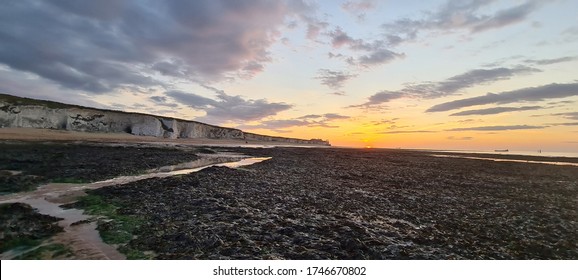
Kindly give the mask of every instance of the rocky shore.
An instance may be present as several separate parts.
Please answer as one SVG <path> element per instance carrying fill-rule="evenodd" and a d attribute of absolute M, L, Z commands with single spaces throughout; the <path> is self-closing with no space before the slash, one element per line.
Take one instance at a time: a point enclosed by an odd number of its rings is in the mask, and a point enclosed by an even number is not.
<path fill-rule="evenodd" d="M 192 174 L 160 179 L 153 179 L 91 191 L 91 196 L 116 207 L 115 214 L 138 220 L 140 224 L 132 229 L 133 238 L 119 245 L 127 251 L 147 252 L 149 258 L 167 259 L 578 259 L 578 209 L 575 204 L 578 193 L 578 167 L 433 157 L 426 153 L 387 150 L 274 148 L 270 149 L 233 149 L 238 152 L 256 156 L 268 156 L 272 159 L 241 169 L 209 168 Z M 110 220 L 103 219 L 98 226 L 102 230 L 113 227 Z"/>
<path fill-rule="evenodd" d="M 0 148 L 0 194 L 22 191 L 31 190 L 42 184 L 51 182 L 66 183 L 82 183 L 108 179 L 119 176 L 140 174 L 149 169 L 199 159 L 195 153 L 202 152 L 202 148 L 163 148 L 144 145 L 134 145 L 130 146 L 107 144 L 47 143 L 2 142 Z"/>

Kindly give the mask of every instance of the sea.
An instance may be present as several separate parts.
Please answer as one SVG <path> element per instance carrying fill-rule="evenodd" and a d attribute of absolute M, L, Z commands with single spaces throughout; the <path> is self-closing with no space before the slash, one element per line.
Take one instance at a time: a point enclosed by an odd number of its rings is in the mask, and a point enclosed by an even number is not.
<path fill-rule="evenodd" d="M 514 150 L 510 150 L 506 152 L 491 150 L 427 150 L 430 151 L 446 152 L 459 153 L 474 153 L 485 154 L 508 155 L 521 155 L 530 156 L 553 157 L 559 157 L 578 158 L 578 152 L 565 152 L 543 151 L 528 151 Z"/>

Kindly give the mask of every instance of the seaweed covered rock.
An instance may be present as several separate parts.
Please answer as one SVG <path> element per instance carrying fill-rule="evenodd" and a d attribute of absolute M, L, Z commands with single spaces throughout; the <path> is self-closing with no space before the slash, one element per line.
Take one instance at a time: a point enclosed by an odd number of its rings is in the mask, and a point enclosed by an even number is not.
<path fill-rule="evenodd" d="M 0 204 L 0 252 L 4 252 L 19 247 L 24 247 L 35 246 L 41 243 L 45 239 L 64 230 L 56 223 L 62 219 L 46 215 L 40 214 L 29 205 L 21 203 L 10 203 L 6 204 Z"/>

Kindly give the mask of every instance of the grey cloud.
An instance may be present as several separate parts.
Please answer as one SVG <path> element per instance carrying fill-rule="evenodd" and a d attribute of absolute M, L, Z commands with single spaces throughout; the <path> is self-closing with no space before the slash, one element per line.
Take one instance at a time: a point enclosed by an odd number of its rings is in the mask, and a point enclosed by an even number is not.
<path fill-rule="evenodd" d="M 151 67 L 151 69 L 156 71 L 163 75 L 168 76 L 185 78 L 188 74 L 190 74 L 188 69 L 187 68 L 182 62 L 174 62 L 160 61 L 156 63 L 154 63 Z"/>
<path fill-rule="evenodd" d="M 286 128 L 290 127 L 301 126 L 308 126 L 309 122 L 302 120 L 291 119 L 289 120 L 272 120 L 264 121 L 259 125 L 245 125 L 241 127 L 248 128 L 254 128 L 275 129 Z"/>
<path fill-rule="evenodd" d="M 207 117 L 215 119 L 234 120 L 239 120 L 243 121 L 256 120 L 275 115 L 279 112 L 284 111 L 291 108 L 291 105 L 284 103 L 270 103 L 264 99 L 252 100 L 245 100 L 239 96 L 230 96 L 225 94 L 221 94 L 217 97 L 221 100 L 213 108 L 207 109 Z"/>
<path fill-rule="evenodd" d="M 279 112 L 292 108 L 292 106 L 284 103 L 271 103 L 264 99 L 253 100 L 251 99 L 246 100 L 240 96 L 231 96 L 222 91 L 218 95 L 216 100 L 191 93 L 187 93 L 179 91 L 170 91 L 165 94 L 181 103 L 196 109 L 206 111 L 206 116 L 201 118 L 215 122 L 232 121 L 252 121 L 275 115 Z"/>
<path fill-rule="evenodd" d="M 464 119 L 466 120 L 462 120 L 456 121 L 459 123 L 463 123 L 478 122 L 483 120 L 480 119 Z"/>
<path fill-rule="evenodd" d="M 71 100 L 74 100 L 74 104 L 88 107 L 106 109 L 111 109 L 107 105 L 96 102 L 92 96 L 81 93 L 68 89 L 63 89 L 58 85 L 27 77 L 13 71 L 3 69 L 3 67 L 0 67 L 0 93 L 4 93 L 18 96 L 64 103 L 71 103 Z"/>
<path fill-rule="evenodd" d="M 558 116 L 563 116 L 565 118 L 574 120 L 578 120 L 578 112 L 566 112 L 562 113 L 556 113 L 551 115 Z"/>
<path fill-rule="evenodd" d="M 469 88 L 473 86 L 492 83 L 497 81 L 509 79 L 514 76 L 527 74 L 541 71 L 537 69 L 523 66 L 519 66 L 512 68 L 507 68 L 503 67 L 487 69 L 474 69 L 439 82 L 427 82 L 408 85 L 400 91 L 410 96 L 425 98 L 434 98 L 451 95 L 463 89 Z"/>
<path fill-rule="evenodd" d="M 390 51 L 390 50 L 383 49 L 381 50 L 374 51 L 367 55 L 360 56 L 358 59 L 358 63 L 364 66 L 369 66 L 383 64 L 387 63 L 395 59 L 399 58 L 403 58 L 406 56 L 403 54 L 401 54 Z"/>
<path fill-rule="evenodd" d="M 162 106 L 175 108 L 178 107 L 178 104 L 169 102 L 168 98 L 165 96 L 152 96 L 148 98 L 154 103 Z M 171 111 L 169 110 L 157 110 L 160 111 Z"/>
<path fill-rule="evenodd" d="M 469 110 L 455 113 L 450 115 L 451 116 L 458 116 L 479 115 L 490 115 L 503 113 L 508 112 L 526 111 L 531 110 L 535 110 L 544 109 L 544 107 L 540 106 L 524 106 L 522 107 L 499 107 L 482 109 L 474 110 Z"/>
<path fill-rule="evenodd" d="M 167 97 L 163 96 L 153 96 L 148 99 L 150 99 L 155 102 L 159 103 L 163 103 L 167 101 Z"/>
<path fill-rule="evenodd" d="M 327 120 L 331 120 L 344 119 L 348 119 L 351 117 L 347 116 L 334 113 L 328 113 L 323 115 Z"/>
<path fill-rule="evenodd" d="M 355 39 L 350 36 L 339 27 L 338 27 L 328 34 L 331 39 L 332 46 L 335 48 L 347 47 L 354 52 L 359 52 L 363 53 L 356 58 L 352 57 L 347 57 L 341 54 L 337 54 L 329 53 L 330 58 L 341 58 L 351 65 L 357 65 L 365 67 L 369 67 L 388 63 L 396 59 L 401 59 L 405 58 L 405 54 L 401 53 L 397 53 L 386 48 L 384 42 L 380 40 L 376 40 L 372 42 L 367 42 L 361 39 Z"/>
<path fill-rule="evenodd" d="M 168 96 L 181 103 L 196 109 L 206 109 L 210 106 L 217 106 L 217 101 L 198 95 L 191 93 L 187 93 L 180 91 L 169 91 L 165 93 Z"/>
<path fill-rule="evenodd" d="M 336 91 L 328 93 L 334 95 L 339 96 L 345 96 L 345 93 L 342 91 Z"/>
<path fill-rule="evenodd" d="M 338 27 L 333 31 L 328 34 L 331 38 L 333 47 L 341 47 L 345 45 L 354 45 L 354 46 L 360 42 L 355 40 L 346 33 L 340 28 Z"/>
<path fill-rule="evenodd" d="M 578 126 L 578 122 L 568 122 L 566 123 L 551 123 L 547 125 L 556 126 Z"/>
<path fill-rule="evenodd" d="M 446 130 L 449 131 L 498 131 L 517 130 L 541 129 L 548 127 L 546 126 L 541 126 L 519 125 L 510 125 L 508 126 L 491 126 L 473 127 L 457 128 Z"/>
<path fill-rule="evenodd" d="M 422 133 L 433 133 L 438 131 L 422 130 L 412 130 L 410 131 L 385 131 L 380 133 L 383 134 L 405 134 Z"/>
<path fill-rule="evenodd" d="M 277 130 L 290 127 L 302 126 L 303 127 L 315 127 L 336 128 L 339 126 L 331 125 L 328 122 L 335 120 L 343 119 L 347 119 L 350 117 L 342 115 L 333 113 L 328 113 L 323 115 L 313 114 L 306 115 L 292 119 L 270 120 L 263 121 L 257 125 L 243 125 L 242 128 L 254 129 L 255 128 L 261 128 L 273 130 Z"/>
<path fill-rule="evenodd" d="M 370 125 L 385 125 L 383 124 L 390 125 L 395 125 L 398 119 L 400 118 L 393 118 L 391 119 L 385 119 L 378 121 L 371 122 Z"/>
<path fill-rule="evenodd" d="M 539 7 L 539 1 L 530 0 L 518 5 L 499 10 L 492 14 L 481 14 L 480 11 L 488 5 L 496 1 L 490 0 L 491 1 L 471 0 L 467 1 L 457 0 L 450 0 L 443 5 L 436 11 L 432 13 L 427 13 L 420 19 L 415 19 L 405 18 L 389 23 L 384 24 L 383 27 L 387 33 L 386 38 L 389 45 L 394 46 L 403 42 L 416 39 L 420 31 L 455 30 L 465 30 L 474 33 L 501 28 L 523 21 L 534 11 Z"/>
<path fill-rule="evenodd" d="M 367 106 L 376 105 L 389 102 L 392 100 L 397 99 L 403 97 L 403 94 L 399 92 L 383 91 L 381 91 L 369 97 L 367 102 L 359 106 Z"/>
<path fill-rule="evenodd" d="M 535 72 L 542 72 L 538 69 L 523 66 L 519 66 L 514 68 L 506 68 L 504 67 L 488 69 L 477 69 L 471 70 L 465 73 L 448 78 L 448 79 L 437 84 L 435 90 L 440 92 L 440 95 L 446 95 L 454 93 L 462 89 L 477 85 L 489 83 L 501 80 L 506 80 L 516 75 L 527 74 Z"/>
<path fill-rule="evenodd" d="M 299 119 L 314 119 L 323 117 L 322 115 L 312 114 L 308 114 L 310 115 L 306 115 L 296 118 Z"/>
<path fill-rule="evenodd" d="M 258 129 L 256 128 L 268 129 L 276 131 L 280 129 L 292 127 L 318 127 L 333 128 L 337 128 L 338 126 L 329 125 L 325 122 L 320 122 L 304 120 L 294 119 L 283 119 L 279 120 L 271 120 L 263 121 L 257 125 L 243 125 L 239 127 L 246 129 Z"/>
<path fill-rule="evenodd" d="M 355 16 L 359 17 L 360 14 L 370 10 L 374 9 L 376 6 L 375 2 L 371 0 L 360 0 L 356 1 L 348 1 L 342 4 L 341 7 L 344 10 L 350 13 Z"/>
<path fill-rule="evenodd" d="M 499 28 L 520 22 L 526 19 L 527 16 L 537 8 L 537 1 L 529 1 L 522 4 L 511 8 L 499 11 L 494 15 L 482 19 L 471 27 L 472 32 L 479 32 L 491 29 Z"/>
<path fill-rule="evenodd" d="M 427 82 L 408 84 L 403 88 L 398 91 L 383 91 L 375 94 L 369 97 L 367 102 L 363 104 L 350 106 L 351 107 L 364 107 L 386 103 L 392 100 L 404 97 L 419 98 L 435 98 L 454 94 L 460 90 L 483 84 L 488 84 L 496 81 L 509 79 L 516 75 L 522 75 L 541 71 L 534 68 L 521 66 L 510 68 L 503 67 L 487 69 L 474 69 L 458 75 L 453 76 L 445 80 L 437 82 Z"/>
<path fill-rule="evenodd" d="M 326 22 L 319 21 L 309 18 L 305 21 L 308 21 L 307 27 L 306 38 L 312 40 L 316 40 L 320 33 L 328 27 L 330 25 Z"/>
<path fill-rule="evenodd" d="M 456 100 L 436 105 L 428 109 L 426 112 L 439 112 L 453 110 L 477 105 L 500 104 L 533 101 L 542 101 L 548 99 L 564 98 L 565 97 L 578 96 L 578 83 L 562 84 L 552 83 L 552 84 L 536 87 L 530 87 L 496 94 L 492 93 L 487 93 L 486 95 L 463 99 Z"/>
<path fill-rule="evenodd" d="M 298 119 L 319 119 L 323 118 L 325 121 L 330 120 L 344 119 L 348 119 L 351 117 L 334 113 L 327 113 L 322 115 L 316 114 L 311 114 L 302 116 L 297 118 Z"/>
<path fill-rule="evenodd" d="M 327 69 L 320 69 L 318 72 L 318 76 L 314 78 L 321 80 L 321 84 L 325 85 L 332 89 L 336 90 L 342 88 L 346 81 L 357 76 L 356 74 L 351 74 L 346 72 L 340 71 L 334 71 Z"/>
<path fill-rule="evenodd" d="M 564 101 L 550 102 L 548 102 L 548 105 L 562 105 L 575 103 L 577 101 L 565 100 Z"/>
<path fill-rule="evenodd" d="M 91 1 L 80 3 L 76 1 L 42 1 L 22 0 L 4 2 L 0 14 L 0 62 L 15 70 L 30 72 L 57 83 L 66 88 L 95 93 L 109 92 L 127 85 L 146 87 L 164 84 L 148 76 L 146 68 L 181 78 L 184 74 L 205 80 L 219 79 L 231 74 L 249 78 L 262 70 L 262 66 L 270 61 L 268 49 L 278 38 L 278 29 L 290 17 L 296 18 L 310 7 L 300 1 L 263 1 L 259 0 L 239 1 L 212 0 L 190 1 Z M 162 61 L 181 61 L 180 71 L 172 71 Z"/>
<path fill-rule="evenodd" d="M 472 137 L 458 137 L 451 136 L 447 137 L 447 139 L 452 140 L 471 140 L 474 138 Z"/>
<path fill-rule="evenodd" d="M 573 61 L 578 59 L 578 57 L 572 56 L 567 56 L 558 58 L 550 59 L 537 59 L 539 60 L 531 59 L 526 60 L 523 62 L 528 63 L 540 65 L 547 65 L 559 63 L 568 62 Z"/>

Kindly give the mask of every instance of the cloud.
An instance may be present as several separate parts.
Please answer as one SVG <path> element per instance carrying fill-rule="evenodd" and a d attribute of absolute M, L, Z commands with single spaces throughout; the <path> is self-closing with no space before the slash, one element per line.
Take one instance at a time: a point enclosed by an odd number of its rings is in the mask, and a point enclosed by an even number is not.
<path fill-rule="evenodd" d="M 487 69 L 474 69 L 458 75 L 453 76 L 445 80 L 437 82 L 429 82 L 412 84 L 408 84 L 405 88 L 401 90 L 406 95 L 423 98 L 435 98 L 454 94 L 464 89 L 479 85 L 488 84 L 502 80 L 507 80 L 514 76 L 527 74 L 541 71 L 537 69 L 523 66 L 518 66 L 513 68 L 507 68 L 503 67 Z"/>
<path fill-rule="evenodd" d="M 329 35 L 331 39 L 331 43 L 334 48 L 340 48 L 340 47 L 348 45 L 355 49 L 359 49 L 363 45 L 363 41 L 359 40 L 356 40 L 351 37 L 346 33 L 339 27 L 336 27 L 335 30 L 331 31 Z"/>
<path fill-rule="evenodd" d="M 375 40 L 372 42 L 367 42 L 361 39 L 355 39 L 350 36 L 339 27 L 337 27 L 327 35 L 331 38 L 331 43 L 334 48 L 339 48 L 346 47 L 350 50 L 357 53 L 362 53 L 356 57 L 350 57 L 339 54 L 328 53 L 330 58 L 340 58 L 345 60 L 349 65 L 364 67 L 366 68 L 388 63 L 396 59 L 405 58 L 405 54 L 401 53 L 397 53 L 386 48 L 384 42 L 380 40 Z"/>
<path fill-rule="evenodd" d="M 357 59 L 357 63 L 361 65 L 366 67 L 388 63 L 398 58 L 404 58 L 405 56 L 404 54 L 400 54 L 386 49 L 378 49 L 371 52 L 367 55 L 362 55 Z"/>
<path fill-rule="evenodd" d="M 534 11 L 538 6 L 538 1 L 530 1 L 507 9 L 501 10 L 492 16 L 488 17 L 482 19 L 471 27 L 472 32 L 478 32 L 505 27 L 522 21 L 526 19 L 528 15 Z"/>
<path fill-rule="evenodd" d="M 427 82 L 407 84 L 405 87 L 397 91 L 381 91 L 369 97 L 367 102 L 359 105 L 354 105 L 349 107 L 362 107 L 373 106 L 389 102 L 393 100 L 406 97 L 413 98 L 435 98 L 454 94 L 464 89 L 483 84 L 488 84 L 497 81 L 509 79 L 514 76 L 538 72 L 541 70 L 524 66 L 516 66 L 518 67 L 508 68 L 503 67 L 487 69 L 473 69 L 438 82 Z"/>
<path fill-rule="evenodd" d="M 282 111 L 292 108 L 292 105 L 284 103 L 271 103 L 264 99 L 253 100 L 249 99 L 247 100 L 240 96 L 227 95 L 224 91 L 218 91 L 216 100 L 191 93 L 187 93 L 179 91 L 169 91 L 165 94 L 178 102 L 198 110 L 206 111 L 206 115 L 200 119 L 216 122 L 233 121 L 253 121 L 262 119 L 266 117 L 273 116 Z"/>
<path fill-rule="evenodd" d="M 578 57 L 572 56 L 564 56 L 566 57 L 562 57 L 551 59 L 537 59 L 539 60 L 532 59 L 524 60 L 525 64 L 526 63 L 541 65 L 547 65 L 559 63 L 568 62 L 573 61 L 578 59 Z"/>
<path fill-rule="evenodd" d="M 351 16 L 355 17 L 358 21 L 363 21 L 365 18 L 367 10 L 368 11 L 375 9 L 376 5 L 374 1 L 368 0 L 360 0 L 358 1 L 348 1 L 342 4 L 341 7 L 344 11 L 348 12 Z"/>
<path fill-rule="evenodd" d="M 165 96 L 152 96 L 148 98 L 154 103 L 158 105 L 163 106 L 175 108 L 178 107 L 178 104 L 169 102 L 168 98 Z M 169 111 L 172 113 L 174 113 L 174 111 Z M 164 109 L 163 111 L 165 111 Z"/>
<path fill-rule="evenodd" d="M 530 87 L 496 94 L 492 93 L 487 93 L 486 95 L 456 100 L 436 105 L 428 109 L 426 112 L 441 112 L 479 105 L 498 104 L 504 104 L 520 102 L 537 101 L 575 96 L 578 96 L 578 83 L 562 84 L 554 83 L 537 87 Z"/>
<path fill-rule="evenodd" d="M 259 128 L 272 130 L 277 131 L 284 128 L 295 127 L 299 126 L 302 127 L 316 127 L 333 128 L 337 128 L 338 126 L 329 124 L 330 121 L 348 119 L 351 117 L 333 113 L 328 113 L 323 115 L 313 114 L 306 115 L 292 119 L 287 119 L 269 120 L 261 121 L 261 123 L 256 125 L 243 125 L 239 128 L 248 129 L 255 129 Z"/>
<path fill-rule="evenodd" d="M 321 118 L 324 116 L 315 114 L 308 114 L 310 115 L 306 115 L 296 118 L 299 119 L 310 119 Z"/>
<path fill-rule="evenodd" d="M 348 119 L 351 117 L 347 116 L 334 113 L 328 113 L 322 116 L 327 120 L 333 120 L 344 119 Z"/>
<path fill-rule="evenodd" d="M 206 109 L 211 106 L 216 107 L 218 102 L 212 99 L 191 93 L 187 93 L 180 91 L 173 90 L 175 91 L 169 91 L 165 93 L 168 96 L 179 102 L 195 109 Z"/>
<path fill-rule="evenodd" d="M 379 121 L 375 121 L 370 124 L 373 125 L 385 125 L 383 124 L 389 125 L 393 125 L 397 123 L 397 120 L 399 120 L 399 118 L 394 118 L 390 119 L 384 119 Z"/>
<path fill-rule="evenodd" d="M 306 38 L 310 40 L 317 40 L 319 34 L 329 26 L 329 23 L 315 19 L 314 17 L 310 17 L 304 16 L 303 18 L 307 25 Z"/>
<path fill-rule="evenodd" d="M 279 29 L 287 19 L 299 17 L 301 13 L 311 9 L 301 1 L 272 1 L 250 0 L 242 2 L 219 0 L 181 1 L 88 1 L 91 3 L 79 3 L 75 1 L 34 1 L 23 0 L 4 2 L 0 14 L 0 42 L 0 62 L 15 70 L 33 73 L 45 79 L 53 81 L 65 88 L 94 93 L 104 93 L 127 86 L 149 87 L 163 83 L 151 77 L 152 70 L 163 74 L 182 78 L 185 74 L 197 79 L 215 80 L 230 76 L 250 77 L 262 71 L 265 64 L 271 61 L 268 49 L 278 39 Z M 180 66 L 173 71 L 169 64 Z"/>
<path fill-rule="evenodd" d="M 455 113 L 450 115 L 451 116 L 457 116 L 478 115 L 489 115 L 498 114 L 506 112 L 513 112 L 522 111 L 535 110 L 544 109 L 544 107 L 540 106 L 524 106 L 522 107 L 499 107 L 483 109 L 475 110 L 469 110 Z"/>
<path fill-rule="evenodd" d="M 578 122 L 569 122 L 565 123 L 550 123 L 547 125 L 556 126 L 578 126 Z"/>
<path fill-rule="evenodd" d="M 18 96 L 64 103 L 69 104 L 73 101 L 75 105 L 105 109 L 110 109 L 110 106 L 98 102 L 94 100 L 93 96 L 77 93 L 72 90 L 64 89 L 57 85 L 52 83 L 46 83 L 28 75 L 22 75 L 13 71 L 0 67 L 0 93 L 4 93 Z M 0 48 L 2 47 L 0 43 Z"/>
<path fill-rule="evenodd" d="M 451 77 L 434 85 L 434 89 L 432 91 L 434 97 L 443 96 L 455 93 L 462 89 L 471 87 L 475 85 L 487 84 L 501 80 L 506 80 L 516 75 L 521 75 L 536 72 L 542 72 L 538 69 L 522 66 L 511 68 L 506 68 L 504 67 L 488 69 L 473 69 L 462 74 Z"/>
<path fill-rule="evenodd" d="M 314 78 L 321 80 L 321 84 L 325 85 L 332 89 L 337 90 L 341 89 L 344 85 L 344 83 L 350 79 L 357 77 L 357 75 L 341 71 L 334 71 L 327 69 L 320 69 L 317 76 Z"/>
<path fill-rule="evenodd" d="M 404 97 L 404 95 L 402 92 L 386 91 L 381 91 L 369 97 L 367 102 L 359 105 L 353 105 L 348 107 L 367 107 L 384 103 L 390 102 L 390 101 Z"/>
<path fill-rule="evenodd" d="M 565 118 L 574 120 L 578 120 L 578 112 L 566 112 L 562 113 L 556 113 L 551 115 L 558 116 L 563 116 Z"/>
<path fill-rule="evenodd" d="M 466 1 L 456 0 L 450 0 L 440 7 L 434 12 L 425 13 L 422 18 L 415 19 L 405 18 L 381 25 L 387 33 L 386 37 L 387 42 L 391 47 L 407 41 L 415 40 L 421 31 L 446 31 L 463 30 L 475 33 L 506 27 L 523 21 L 533 12 L 539 7 L 539 1 L 527 1 L 518 5 L 498 10 L 490 14 L 482 14 L 481 10 L 495 1 L 491 0 L 490 1 L 470 0 Z"/>
<path fill-rule="evenodd" d="M 540 129 L 548 127 L 546 126 L 540 126 L 520 125 L 512 125 L 508 126 L 493 126 L 473 127 L 457 128 L 446 130 L 449 131 L 501 131 L 515 130 L 519 130 Z"/>
<path fill-rule="evenodd" d="M 348 119 L 351 117 L 343 115 L 334 113 L 328 113 L 326 114 L 321 115 L 317 114 L 310 114 L 295 118 L 298 119 L 304 119 L 308 120 L 317 119 L 322 119 L 323 121 L 327 121 L 344 119 Z"/>
<path fill-rule="evenodd" d="M 339 96 L 345 96 L 345 92 L 341 91 L 333 91 L 335 92 L 331 92 L 328 94 Z"/>
<path fill-rule="evenodd" d="M 386 131 L 379 133 L 382 134 L 405 134 L 422 133 L 433 133 L 438 131 L 422 130 L 412 130 L 410 131 Z"/>
<path fill-rule="evenodd" d="M 446 138 L 449 140 L 471 140 L 474 138 L 472 137 L 458 137 L 450 136 Z"/>

